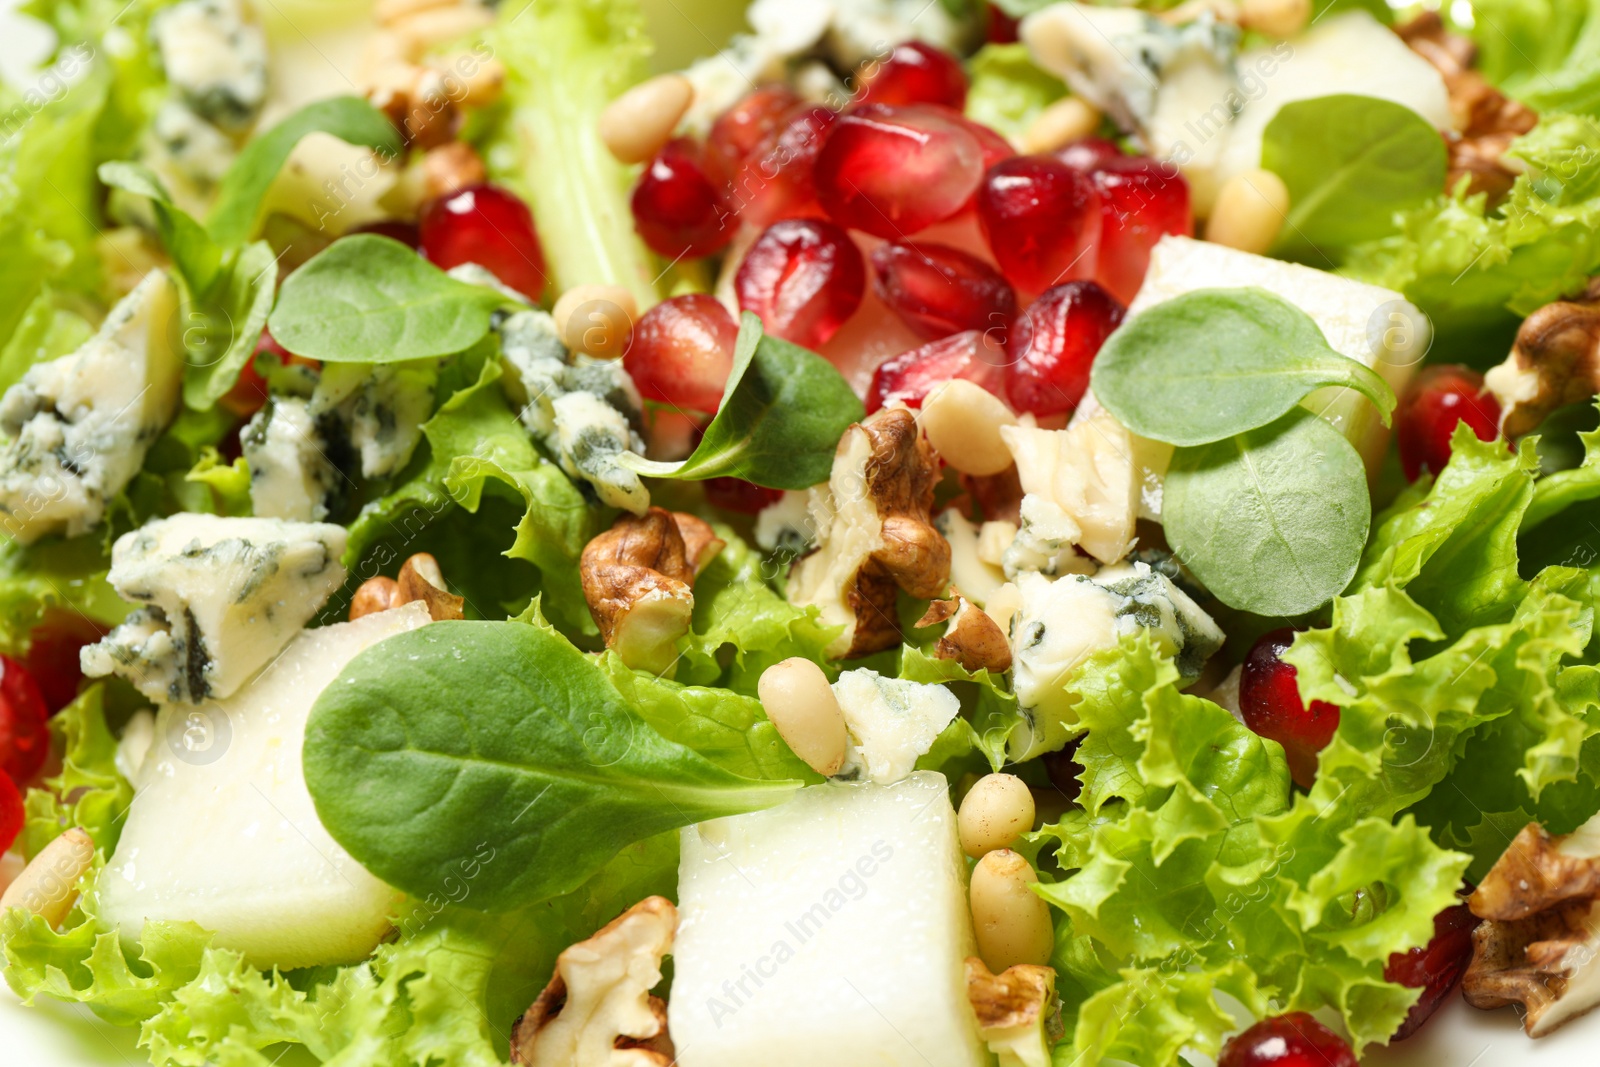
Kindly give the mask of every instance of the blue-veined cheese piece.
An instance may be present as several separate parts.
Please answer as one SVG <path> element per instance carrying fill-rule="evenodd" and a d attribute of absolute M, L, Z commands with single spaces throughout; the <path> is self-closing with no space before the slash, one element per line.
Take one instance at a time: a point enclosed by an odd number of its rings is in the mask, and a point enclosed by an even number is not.
<path fill-rule="evenodd" d="M 176 289 L 164 271 L 152 272 L 112 309 L 96 334 L 74 353 L 33 367 L 0 398 L 0 429 L 8 439 L 0 456 L 0 526 L 17 541 L 28 544 L 47 534 L 81 535 L 100 522 L 109 501 L 120 493 L 142 466 L 146 451 L 170 422 L 178 404 L 183 363 L 175 347 Z"/>
<path fill-rule="evenodd" d="M 757 545 L 767 552 L 782 552 L 799 555 L 809 550 L 816 543 L 816 531 L 810 520 L 811 508 L 809 490 L 789 490 L 784 492 L 781 498 L 758 513 L 754 531 Z"/>
<path fill-rule="evenodd" d="M 589 484 L 603 503 L 642 515 L 649 507 L 649 492 L 638 475 L 620 464 L 619 459 L 624 452 L 643 450 L 642 443 L 625 416 L 601 396 L 586 391 L 573 391 L 557 397 L 552 404 L 555 427 L 553 443 L 560 464 L 568 474 Z"/>
<path fill-rule="evenodd" d="M 850 734 L 845 763 L 836 777 L 848 780 L 864 779 L 883 784 L 899 781 L 912 773 L 917 759 L 929 751 L 939 735 L 960 713 L 959 700 L 946 687 L 881 676 L 875 671 L 865 668 L 843 672 L 832 687 Z"/>
<path fill-rule="evenodd" d="M 329 512 L 327 501 L 343 476 L 328 458 L 325 444 L 305 402 L 294 397 L 275 397 L 252 418 L 240 435 L 241 451 L 250 471 L 250 492 L 254 516 L 308 522 L 325 520 Z"/>
<path fill-rule="evenodd" d="M 229 696 L 273 659 L 343 584 L 347 573 L 340 560 L 346 546 L 346 531 L 338 525 L 185 513 L 154 521 L 117 539 L 108 580 L 123 598 L 143 607 L 96 645 L 87 646 L 81 653 L 82 668 L 88 676 L 121 675 L 154 701 L 195 703 Z"/>
<path fill-rule="evenodd" d="M 231 166 L 238 153 L 233 140 L 216 127 L 206 121 L 182 100 L 167 100 L 156 112 L 149 135 L 153 150 L 146 153 L 146 161 L 165 179 L 170 191 L 209 191 L 218 183 Z"/>
<path fill-rule="evenodd" d="M 416 361 L 405 363 L 372 364 L 332 363 L 325 365 L 307 410 L 313 419 L 320 421 L 332 415 L 346 427 L 350 447 L 359 455 L 361 472 L 367 478 L 388 476 L 400 470 L 410 459 L 421 439 L 421 424 L 431 415 L 437 375 L 434 361 Z"/>
<path fill-rule="evenodd" d="M 502 381 L 508 398 L 518 410 L 520 422 L 537 438 L 543 439 L 555 431 L 553 400 L 566 391 L 563 382 L 569 354 L 559 335 L 552 316 L 541 310 L 533 309 L 516 312 L 506 317 L 496 328 L 500 338 L 505 371 Z"/>
<path fill-rule="evenodd" d="M 240 132 L 248 130 L 259 116 L 267 97 L 267 45 L 264 31 L 253 19 L 243 0 L 182 0 L 157 14 L 152 28 L 169 85 L 196 114 L 221 130 Z"/>

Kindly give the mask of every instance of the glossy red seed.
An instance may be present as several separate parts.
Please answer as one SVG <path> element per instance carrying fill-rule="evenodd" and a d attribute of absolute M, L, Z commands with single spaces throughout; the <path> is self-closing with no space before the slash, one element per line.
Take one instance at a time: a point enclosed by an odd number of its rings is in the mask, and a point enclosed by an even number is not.
<path fill-rule="evenodd" d="M 388 237 L 414 249 L 421 248 L 421 234 L 418 224 L 396 220 L 386 220 L 363 224 L 348 231 L 346 236 L 361 234 L 373 234 Z"/>
<path fill-rule="evenodd" d="M 1020 20 L 1009 15 L 996 4 L 990 2 L 987 6 L 987 16 L 986 39 L 989 44 L 1007 44 L 1016 43 L 1019 38 L 1018 32 Z"/>
<path fill-rule="evenodd" d="M 632 193 L 631 204 L 637 232 L 653 251 L 672 260 L 710 256 L 726 246 L 736 229 L 736 219 L 725 196 L 723 186 L 707 168 L 697 144 L 682 137 L 668 143 L 646 167 Z"/>
<path fill-rule="evenodd" d="M 956 116 L 961 120 L 962 124 L 978 141 L 983 158 L 984 171 L 1003 161 L 1017 156 L 1016 150 L 1004 136 L 987 126 L 962 116 Z"/>
<path fill-rule="evenodd" d="M 1452 452 L 1451 439 L 1458 422 L 1465 422 L 1480 440 L 1491 441 L 1497 436 L 1501 409 L 1495 397 L 1484 390 L 1484 377 L 1470 368 L 1458 365 L 1438 365 L 1424 369 L 1413 381 L 1401 398 L 1395 418 L 1400 458 L 1406 478 L 1414 482 L 1425 469 L 1436 475 L 1444 469 Z"/>
<path fill-rule="evenodd" d="M 866 282 L 865 266 L 859 250 L 845 230 L 823 219 L 788 219 L 771 225 L 750 247 L 735 276 L 735 288 L 741 309 L 757 313 L 768 333 L 814 350 L 829 340 L 860 305 Z"/>
<path fill-rule="evenodd" d="M 1006 355 L 1001 345 L 981 331 L 973 330 L 939 339 L 891 358 L 879 366 L 873 374 L 866 401 L 869 414 L 897 401 L 911 408 L 919 408 L 926 395 L 939 385 L 956 378 L 972 381 L 996 395 L 1001 395 Z"/>
<path fill-rule="evenodd" d="M 50 750 L 50 737 L 47 723 L 49 715 L 44 698 L 35 680 L 23 665 L 9 657 L 0 656 L 0 769 L 19 785 L 30 781 L 45 763 Z"/>
<path fill-rule="evenodd" d="M 49 714 L 54 714 L 76 699 L 83 676 L 79 661 L 79 652 L 84 646 L 97 642 L 108 632 L 108 628 L 74 611 L 51 610 L 32 631 L 25 665 L 39 689 Z"/>
<path fill-rule="evenodd" d="M 988 169 L 977 195 L 978 216 L 986 239 L 1003 273 L 1019 290 L 1034 294 L 1069 280 L 1094 277 L 1096 265 L 1096 250 L 1102 225 L 1098 194 L 1090 177 L 1050 156 L 1026 156 L 1005 160 Z"/>
<path fill-rule="evenodd" d="M 871 254 L 875 288 L 879 297 L 920 336 L 931 340 L 967 330 L 1005 330 L 1017 313 L 1016 293 L 995 268 L 971 255 L 945 245 L 903 242 L 883 244 Z"/>
<path fill-rule="evenodd" d="M 265 405 L 269 395 L 267 380 L 257 370 L 253 355 L 244 364 L 234 385 L 218 401 L 218 405 L 239 418 L 248 418 Z"/>
<path fill-rule="evenodd" d="M 1296 668 L 1282 659 L 1283 655 L 1293 642 L 1295 630 L 1286 627 L 1266 633 L 1253 645 L 1242 666 L 1239 685 L 1239 705 L 1245 725 L 1260 736 L 1276 741 L 1283 746 L 1291 775 L 1296 784 L 1309 789 L 1315 780 L 1318 754 L 1332 739 L 1340 721 L 1340 707 L 1324 701 L 1313 700 L 1309 707 L 1303 702 L 1298 686 Z"/>
<path fill-rule="evenodd" d="M 787 85 L 772 83 L 762 85 L 747 94 L 714 121 L 706 138 L 706 157 L 709 167 L 730 179 L 750 155 L 774 137 L 802 101 Z"/>
<path fill-rule="evenodd" d="M 1224 1046 L 1217 1062 L 1218 1067 L 1357 1067 L 1357 1060 L 1347 1042 L 1307 1013 L 1294 1012 L 1259 1022 L 1229 1040 Z"/>
<path fill-rule="evenodd" d="M 883 61 L 868 64 L 862 71 L 863 87 L 858 103 L 872 103 L 899 106 L 915 104 L 938 104 L 958 111 L 965 107 L 968 88 L 968 80 L 959 60 L 949 53 L 920 41 L 907 41 L 896 46 Z"/>
<path fill-rule="evenodd" d="M 8 776 L 0 774 L 0 853 L 7 851 L 13 846 L 25 823 L 25 809 L 21 792 Z"/>
<path fill-rule="evenodd" d="M 961 119 L 940 108 L 925 106 L 894 108 L 868 104 L 839 117 L 823 145 L 814 167 L 818 198 L 831 219 L 841 225 L 889 239 L 902 239 L 961 211 L 982 179 L 982 146 Z"/>
<path fill-rule="evenodd" d="M 717 507 L 743 514 L 756 514 L 782 497 L 782 491 L 764 488 L 742 479 L 730 477 L 708 479 L 703 484 L 707 501 Z"/>
<path fill-rule="evenodd" d="M 1189 185 L 1173 165 L 1147 156 L 1133 157 L 1120 156 L 1103 162 L 1090 172 L 1101 200 L 1102 227 L 1095 279 L 1123 304 L 1131 303 L 1142 284 L 1149 262 L 1151 249 L 1164 234 L 1193 235 Z"/>
<path fill-rule="evenodd" d="M 445 270 L 473 261 L 491 271 L 501 282 L 535 301 L 542 295 L 546 282 L 544 258 L 529 207 L 513 193 L 493 185 L 478 185 L 436 200 L 426 207 L 420 220 L 421 248 L 428 261 Z"/>
<path fill-rule="evenodd" d="M 1401 1040 L 1416 1032 L 1444 1002 L 1460 981 L 1473 955 L 1473 932 L 1480 922 L 1465 904 L 1445 908 L 1434 917 L 1434 935 L 1428 944 L 1403 953 L 1392 953 L 1384 970 L 1384 980 L 1424 990 L 1391 1040 Z"/>
<path fill-rule="evenodd" d="M 688 294 L 665 300 L 649 310 L 635 323 L 632 342 L 624 357 L 624 366 L 644 398 L 696 411 L 716 412 L 732 365 L 738 326 L 732 315 L 716 298 L 705 294 Z"/>
<path fill-rule="evenodd" d="M 1014 410 L 1041 416 L 1069 414 L 1076 408 L 1088 387 L 1092 364 L 1106 338 L 1119 326 L 1126 309 L 1094 282 L 1074 281 L 1046 290 L 1016 321 L 1007 340 L 1009 361 L 1004 394 Z"/>
<path fill-rule="evenodd" d="M 1125 158 L 1124 154 L 1116 144 L 1106 139 L 1095 137 L 1086 137 L 1070 143 L 1053 153 L 1058 159 L 1075 169 L 1088 173 L 1113 161 Z"/>
<path fill-rule="evenodd" d="M 817 202 L 814 175 L 815 161 L 828 132 L 838 117 L 835 111 L 819 105 L 802 105 L 775 133 L 744 160 L 728 197 L 742 219 L 753 226 L 764 226 L 784 218 L 822 215 L 822 209 Z"/>

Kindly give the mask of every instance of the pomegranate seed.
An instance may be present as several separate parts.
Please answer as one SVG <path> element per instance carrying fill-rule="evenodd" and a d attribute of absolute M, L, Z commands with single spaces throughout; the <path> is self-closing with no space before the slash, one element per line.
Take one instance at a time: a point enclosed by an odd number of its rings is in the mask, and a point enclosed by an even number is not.
<path fill-rule="evenodd" d="M 41 694 L 48 712 L 53 715 L 77 698 L 82 675 L 78 652 L 85 646 L 99 641 L 110 630 L 100 624 L 74 611 L 53 610 L 32 630 L 26 666 Z"/>
<path fill-rule="evenodd" d="M 803 106 L 766 142 L 746 158 L 740 170 L 733 196 L 742 218 L 759 227 L 784 218 L 822 215 L 821 207 L 817 203 L 814 176 L 815 160 L 827 135 L 837 118 L 837 113 L 824 106 Z"/>
<path fill-rule="evenodd" d="M 1106 338 L 1119 326 L 1126 309 L 1094 282 L 1074 281 L 1046 290 L 1017 320 L 1006 343 L 1010 357 L 1005 388 L 1006 396 L 1014 410 L 1041 416 L 1069 414 L 1074 411 L 1088 387 L 1092 364 Z"/>
<path fill-rule="evenodd" d="M 1009 15 L 994 3 L 989 3 L 987 13 L 986 41 L 990 44 L 1012 44 L 1019 40 L 1019 20 Z"/>
<path fill-rule="evenodd" d="M 1282 654 L 1292 645 L 1295 630 L 1286 627 L 1269 632 L 1257 640 L 1242 665 L 1239 688 L 1239 704 L 1245 725 L 1259 735 L 1278 742 L 1284 748 L 1292 778 L 1301 787 L 1310 789 L 1316 775 L 1318 754 L 1331 740 L 1339 724 L 1341 708 L 1325 701 L 1313 700 L 1308 708 L 1303 701 L 1298 688 L 1296 668 L 1282 659 Z"/>
<path fill-rule="evenodd" d="M 732 477 L 720 477 L 706 480 L 703 484 L 708 502 L 717 507 L 743 514 L 756 514 L 782 497 L 782 491 L 763 488 L 745 480 Z"/>
<path fill-rule="evenodd" d="M 20 786 L 34 777 L 49 756 L 50 738 L 47 724 L 49 713 L 39 687 L 27 669 L 10 657 L 0 656 L 0 769 Z"/>
<path fill-rule="evenodd" d="M 1142 284 L 1153 246 L 1165 234 L 1192 236 L 1193 229 L 1188 182 L 1169 164 L 1149 157 L 1119 157 L 1104 161 L 1090 173 L 1101 200 L 1102 227 L 1095 279 L 1123 304 L 1131 303 Z"/>
<path fill-rule="evenodd" d="M 21 792 L 8 776 L 0 774 L 0 853 L 8 852 L 15 843 L 25 824 L 25 809 Z"/>
<path fill-rule="evenodd" d="M 964 127 L 978 140 L 983 157 L 983 166 L 985 171 L 1002 161 L 1016 157 L 1017 151 L 1005 137 L 991 128 L 975 121 L 957 115 Z"/>
<path fill-rule="evenodd" d="M 757 313 L 768 333 L 814 350 L 829 340 L 860 305 L 865 286 L 865 267 L 859 250 L 846 231 L 825 220 L 789 219 L 773 224 L 753 243 L 736 273 L 735 286 L 741 309 Z"/>
<path fill-rule="evenodd" d="M 1294 1012 L 1261 1021 L 1227 1041 L 1217 1062 L 1218 1067 L 1357 1067 L 1357 1061 L 1347 1042 L 1307 1013 Z"/>
<path fill-rule="evenodd" d="M 248 418 L 265 405 L 269 395 L 267 380 L 257 371 L 253 354 L 242 367 L 234 385 L 217 401 L 220 406 L 239 418 Z M 258 343 L 256 351 L 261 351 L 264 346 Z"/>
<path fill-rule="evenodd" d="M 706 141 L 706 157 L 712 167 L 729 177 L 735 174 L 746 159 L 780 130 L 789 116 L 802 101 L 790 88 L 781 84 L 765 84 L 748 93 L 713 122 Z"/>
<path fill-rule="evenodd" d="M 1413 381 L 1401 398 L 1395 419 L 1400 457 L 1405 477 L 1414 482 L 1425 468 L 1436 475 L 1443 470 L 1451 455 L 1451 438 L 1458 422 L 1465 422 L 1482 441 L 1496 439 L 1501 411 L 1497 399 L 1484 390 L 1484 377 L 1476 371 L 1462 365 L 1439 365 L 1424 369 Z"/>
<path fill-rule="evenodd" d="M 374 234 L 390 238 L 415 249 L 421 248 L 421 233 L 417 224 L 395 220 L 387 220 L 368 223 L 353 228 L 347 232 L 346 236 L 361 234 Z"/>
<path fill-rule="evenodd" d="M 495 185 L 477 185 L 431 202 L 423 212 L 420 223 L 421 249 L 429 261 L 445 270 L 473 261 L 491 271 L 503 283 L 532 300 L 538 300 L 545 288 L 545 264 L 531 212 L 525 203 L 515 195 Z"/>
<path fill-rule="evenodd" d="M 1413 1034 L 1438 1009 L 1460 981 L 1473 955 L 1473 933 L 1479 921 L 1464 903 L 1446 908 L 1434 916 L 1434 936 L 1427 945 L 1414 948 L 1407 952 L 1391 954 L 1384 972 L 1385 980 L 1424 991 L 1391 1040 L 1401 1040 Z"/>
<path fill-rule="evenodd" d="M 705 257 L 721 250 L 730 241 L 735 228 L 731 208 L 708 169 L 696 143 L 686 138 L 670 141 L 647 166 L 634 189 L 631 202 L 637 232 L 652 250 L 669 259 Z"/>
<path fill-rule="evenodd" d="M 901 106 L 915 104 L 937 104 L 959 111 L 964 108 L 968 89 L 968 79 L 958 59 L 949 53 L 919 41 L 907 41 L 896 46 L 883 61 L 868 66 L 863 73 L 864 83 L 858 102 Z"/>
<path fill-rule="evenodd" d="M 978 216 L 987 241 L 1005 276 L 1021 290 L 1034 294 L 1067 280 L 1093 277 L 1101 227 L 1099 197 L 1089 177 L 1050 156 L 1027 156 L 1005 160 L 988 169 L 977 195 Z"/>
<path fill-rule="evenodd" d="M 1017 305 L 1014 290 L 992 266 L 972 256 L 946 245 L 901 243 L 883 244 L 872 253 L 876 292 L 920 336 L 933 340 L 966 330 L 1004 329 L 1016 315 Z"/>
<path fill-rule="evenodd" d="M 1095 137 L 1087 137 L 1070 143 L 1055 152 L 1055 157 L 1075 169 L 1087 173 L 1126 157 L 1116 144 L 1106 139 Z"/>
<path fill-rule="evenodd" d="M 832 128 L 816 160 L 815 177 L 819 200 L 830 217 L 841 225 L 889 239 L 903 238 L 957 213 L 966 204 L 982 178 L 982 146 L 959 117 L 929 105 L 897 108 L 869 104 L 842 115 Z"/>
<path fill-rule="evenodd" d="M 624 357 L 624 365 L 644 398 L 702 412 L 716 412 L 731 369 L 739 325 L 719 301 L 707 294 L 688 294 L 666 300 L 647 311 L 635 324 L 632 342 Z"/>
<path fill-rule="evenodd" d="M 970 330 L 934 341 L 891 358 L 880 365 L 873 374 L 866 401 L 869 414 L 895 402 L 919 409 L 923 400 L 936 386 L 955 378 L 970 380 L 998 396 L 1002 391 L 1005 351 L 993 337 L 977 330 Z"/>

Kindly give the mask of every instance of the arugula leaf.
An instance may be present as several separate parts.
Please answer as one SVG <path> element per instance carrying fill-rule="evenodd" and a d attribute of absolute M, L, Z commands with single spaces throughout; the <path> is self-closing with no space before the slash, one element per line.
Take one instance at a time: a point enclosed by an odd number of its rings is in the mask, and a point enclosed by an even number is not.
<path fill-rule="evenodd" d="M 548 627 L 523 623 L 445 622 L 397 636 L 360 655 L 318 699 L 308 722 L 304 754 L 306 780 L 320 818 L 334 838 L 375 875 L 404 890 L 426 893 L 487 840 L 503 853 L 504 862 L 485 867 L 467 904 L 485 911 L 536 902 L 577 888 L 624 844 L 700 821 L 770 807 L 788 798 L 801 782 L 742 779 L 656 732 L 631 708 L 597 665 Z M 442 694 L 472 692 L 471 711 Z"/>
<path fill-rule="evenodd" d="M 326 362 L 382 363 L 446 356 L 469 348 L 487 335 L 493 311 L 507 303 L 506 297 L 492 290 L 453 279 L 401 243 L 382 236 L 366 234 L 342 238 L 311 259 L 286 279 L 269 322 L 274 337 L 295 353 Z"/>
<path fill-rule="evenodd" d="M 1448 151 L 1430 123 L 1408 107 L 1372 96 L 1338 94 L 1287 103 L 1264 129 L 1261 166 L 1280 175 L 1290 194 L 1290 210 L 1280 238 L 1280 249 L 1300 254 L 1349 246 L 1393 233 L 1395 213 L 1422 206 L 1445 190 Z"/>
<path fill-rule="evenodd" d="M 1160 303 L 1127 321 L 1109 337 L 1094 362 L 1090 381 L 1096 398 L 1136 435 L 1179 445 L 1202 445 L 1261 427 L 1285 414 L 1314 390 L 1328 385 L 1355 389 L 1378 406 L 1386 425 L 1396 403 L 1393 392 L 1376 372 L 1330 348 L 1317 324 L 1298 308 L 1264 289 L 1248 288 L 1196 290 Z"/>
<path fill-rule="evenodd" d="M 864 417 L 865 409 L 843 376 L 823 357 L 781 339 L 764 335 L 759 318 L 749 312 L 743 314 L 733 363 L 722 405 L 691 457 L 678 463 L 652 461 L 628 452 L 619 457 L 622 465 L 644 476 L 690 480 L 734 476 L 768 488 L 799 490 L 827 481 L 838 441 L 848 426 Z"/>

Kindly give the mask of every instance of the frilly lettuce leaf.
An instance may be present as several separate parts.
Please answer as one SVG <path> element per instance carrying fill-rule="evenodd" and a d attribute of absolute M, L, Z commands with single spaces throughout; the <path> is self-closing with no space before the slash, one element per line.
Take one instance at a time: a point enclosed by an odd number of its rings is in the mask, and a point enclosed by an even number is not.
<path fill-rule="evenodd" d="M 967 116 L 1009 137 L 1019 138 L 1043 109 L 1067 94 L 1067 88 L 1059 79 L 1035 65 L 1023 44 L 989 44 L 980 49 L 969 61 L 970 84 L 965 109 Z"/>
<path fill-rule="evenodd" d="M 909 642 L 901 651 L 899 677 L 912 682 L 945 684 L 962 702 L 962 717 L 950 725 L 951 738 L 928 755 L 938 758 L 918 765 L 936 769 L 941 762 L 959 754 L 963 747 L 978 749 L 992 770 L 999 771 L 1020 739 L 1032 738 L 1032 731 L 1021 715 L 1015 695 L 1006 687 L 1005 679 L 986 670 L 969 672 L 957 661 L 937 658 Z"/>
<path fill-rule="evenodd" d="M 45 780 L 43 789 L 29 789 L 25 802 L 26 818 L 22 842 L 25 854 L 32 857 L 69 827 L 85 829 L 100 849 L 109 852 L 115 845 L 133 795 L 132 788 L 118 771 L 115 762 L 117 743 L 106 722 L 106 682 L 87 688 L 76 700 L 50 719 L 55 748 L 63 754 L 61 772 Z"/>
<path fill-rule="evenodd" d="M 1471 25 L 1457 27 L 1468 33 L 1478 46 L 1477 66 L 1500 89 L 1541 112 L 1554 110 L 1600 116 L 1600 5 L 1593 0 L 1473 0 Z"/>

